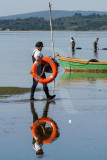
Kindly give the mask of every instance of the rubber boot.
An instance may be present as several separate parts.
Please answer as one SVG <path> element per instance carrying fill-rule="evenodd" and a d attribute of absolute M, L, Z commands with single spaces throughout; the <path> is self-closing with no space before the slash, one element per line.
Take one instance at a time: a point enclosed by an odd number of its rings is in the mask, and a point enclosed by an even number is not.
<path fill-rule="evenodd" d="M 45 93 L 48 100 L 54 99 L 53 98 L 57 95 L 51 95 L 53 96 L 49 95 L 49 91 L 47 87 L 45 87 L 44 90 Z"/>
<path fill-rule="evenodd" d="M 44 87 L 43 89 L 45 93 L 47 98 L 50 96 L 49 93 L 48 87 Z"/>

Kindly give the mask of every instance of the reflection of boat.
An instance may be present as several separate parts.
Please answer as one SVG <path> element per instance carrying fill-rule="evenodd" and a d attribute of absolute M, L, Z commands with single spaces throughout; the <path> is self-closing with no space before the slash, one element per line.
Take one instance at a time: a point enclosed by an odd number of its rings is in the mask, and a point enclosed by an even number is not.
<path fill-rule="evenodd" d="M 60 80 L 69 81 L 80 80 L 84 80 L 93 81 L 94 80 L 95 81 L 97 79 L 107 80 L 107 74 L 105 73 L 94 73 L 80 72 L 65 72 L 60 78 Z"/>
<path fill-rule="evenodd" d="M 96 61 L 96 59 L 87 60 L 77 59 L 72 58 L 68 57 L 65 57 L 57 56 L 57 58 L 59 62 L 66 71 L 75 71 L 82 72 L 80 71 L 87 72 L 107 72 L 107 62 L 100 62 Z"/>

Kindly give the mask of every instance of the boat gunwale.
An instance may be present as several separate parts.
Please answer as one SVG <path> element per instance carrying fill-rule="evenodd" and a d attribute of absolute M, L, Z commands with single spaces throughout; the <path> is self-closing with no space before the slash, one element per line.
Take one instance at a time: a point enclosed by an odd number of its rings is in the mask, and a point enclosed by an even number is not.
<path fill-rule="evenodd" d="M 88 60 L 76 59 L 68 57 L 57 56 L 57 59 L 64 61 L 74 62 L 78 63 L 89 64 L 94 64 L 103 65 L 107 65 L 107 62 L 104 61 L 100 62 L 89 62 Z"/>

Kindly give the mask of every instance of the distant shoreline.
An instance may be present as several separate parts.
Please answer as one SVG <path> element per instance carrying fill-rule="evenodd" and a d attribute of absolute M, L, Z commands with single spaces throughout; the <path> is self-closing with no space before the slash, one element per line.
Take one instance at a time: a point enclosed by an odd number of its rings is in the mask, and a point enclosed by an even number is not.
<path fill-rule="evenodd" d="M 76 31 L 62 30 L 53 30 L 53 32 L 107 32 L 107 30 L 101 30 L 103 31 L 96 30 L 82 31 Z M 24 31 L 23 30 L 21 31 L 0 31 L 1 32 L 8 32 L 6 33 L 13 32 L 52 32 L 50 31 L 46 30 L 48 31 L 38 30 L 39 31 L 35 30 L 27 31 L 28 30 Z"/>
<path fill-rule="evenodd" d="M 52 27 L 54 31 L 107 31 L 107 15 L 91 14 L 93 15 L 84 16 L 80 13 L 76 13 L 76 14 L 70 17 L 64 17 L 57 19 L 52 19 Z M 46 32 L 50 31 L 50 25 L 49 20 L 45 20 L 42 16 L 41 18 L 35 17 L 31 17 L 26 19 L 6 20 L 0 20 L 0 31 L 25 31 L 23 32 L 30 31 L 28 32 L 48 31 Z"/>

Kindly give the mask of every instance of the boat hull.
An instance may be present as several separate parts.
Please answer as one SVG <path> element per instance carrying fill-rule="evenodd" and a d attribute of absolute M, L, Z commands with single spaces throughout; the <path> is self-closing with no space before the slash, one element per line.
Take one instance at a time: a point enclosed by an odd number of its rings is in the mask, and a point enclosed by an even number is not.
<path fill-rule="evenodd" d="M 69 58 L 57 56 L 57 58 L 59 62 L 66 71 L 75 71 L 82 72 L 80 71 L 87 72 L 107 72 L 107 62 L 90 62 L 87 60 L 75 59 L 71 58 L 67 57 Z"/>

